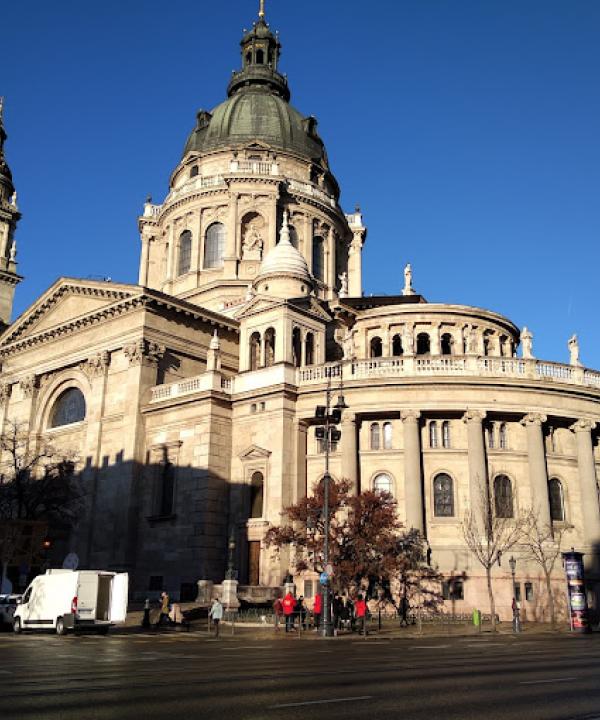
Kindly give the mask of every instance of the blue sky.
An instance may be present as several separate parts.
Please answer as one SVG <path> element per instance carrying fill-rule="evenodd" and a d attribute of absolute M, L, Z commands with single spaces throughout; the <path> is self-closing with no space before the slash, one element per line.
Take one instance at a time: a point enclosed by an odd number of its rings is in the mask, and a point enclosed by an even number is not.
<path fill-rule="evenodd" d="M 579 333 L 583 363 L 600 369 L 597 280 L 600 261 L 600 3 L 595 0 L 397 0 L 296 2 L 267 0 L 267 18 L 284 43 L 281 69 L 289 75 L 293 103 L 303 114 L 316 114 L 347 212 L 359 203 L 370 231 L 364 253 L 365 293 L 399 293 L 404 263 L 412 262 L 415 286 L 429 300 L 482 306 L 504 314 L 533 331 L 536 356 L 566 362 L 568 336 Z M 136 221 L 147 193 L 161 201 L 199 107 L 210 109 L 223 99 L 231 70 L 239 67 L 239 38 L 257 14 L 255 1 L 201 2 L 25 0 L 1 4 L 3 68 L 0 75 L 0 94 L 6 97 L 7 156 L 15 177 L 23 218 L 17 231 L 19 270 L 27 278 L 17 289 L 14 313 L 20 313 L 60 275 L 103 277 L 136 283 L 139 246 Z"/>

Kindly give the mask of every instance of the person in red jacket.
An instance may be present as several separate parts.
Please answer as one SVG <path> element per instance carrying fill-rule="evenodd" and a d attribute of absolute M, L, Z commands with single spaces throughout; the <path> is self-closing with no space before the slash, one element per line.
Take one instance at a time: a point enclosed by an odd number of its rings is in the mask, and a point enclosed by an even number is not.
<path fill-rule="evenodd" d="M 358 598 L 354 606 L 355 614 L 359 630 L 359 634 L 364 635 L 366 632 L 366 621 L 367 605 L 362 595 L 358 595 Z"/>
<path fill-rule="evenodd" d="M 314 598 L 313 608 L 314 626 L 318 632 L 321 622 L 322 606 L 322 594 L 318 591 Z"/>
<path fill-rule="evenodd" d="M 283 601 L 283 611 L 285 616 L 286 624 L 286 632 L 293 630 L 294 624 L 294 611 L 296 603 L 296 600 L 292 592 L 288 592 Z"/>

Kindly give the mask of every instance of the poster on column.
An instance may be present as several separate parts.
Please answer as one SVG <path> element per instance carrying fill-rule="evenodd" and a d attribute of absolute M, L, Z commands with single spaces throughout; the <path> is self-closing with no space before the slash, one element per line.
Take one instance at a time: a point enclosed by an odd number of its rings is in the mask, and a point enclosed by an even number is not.
<path fill-rule="evenodd" d="M 575 551 L 562 553 L 566 576 L 570 615 L 571 631 L 585 633 L 590 631 L 586 593 L 583 560 L 583 554 Z"/>

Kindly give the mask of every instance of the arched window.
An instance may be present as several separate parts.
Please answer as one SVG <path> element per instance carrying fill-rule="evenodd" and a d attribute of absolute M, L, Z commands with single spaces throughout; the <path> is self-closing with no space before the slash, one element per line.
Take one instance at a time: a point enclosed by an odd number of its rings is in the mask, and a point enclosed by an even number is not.
<path fill-rule="evenodd" d="M 438 437 L 438 430 L 436 421 L 431 421 L 429 424 L 429 444 L 430 448 L 437 448 L 439 444 Z"/>
<path fill-rule="evenodd" d="M 180 235 L 179 242 L 178 265 L 178 275 L 180 276 L 190 271 L 191 264 L 192 242 L 192 235 L 190 231 L 186 230 Z"/>
<path fill-rule="evenodd" d="M 454 504 L 453 481 L 451 477 L 445 473 L 437 474 L 433 481 L 434 501 L 434 515 L 437 517 L 454 517 Z"/>
<path fill-rule="evenodd" d="M 497 475 L 494 480 L 494 489 L 495 513 L 498 518 L 510 518 L 514 517 L 513 502 L 512 487 L 510 479 L 505 475 Z"/>
<path fill-rule="evenodd" d="M 417 347 L 416 354 L 421 355 L 430 354 L 430 336 L 426 333 L 419 333 L 417 336 Z"/>
<path fill-rule="evenodd" d="M 262 49 L 258 49 L 256 53 L 256 63 L 259 64 L 264 64 L 264 52 Z"/>
<path fill-rule="evenodd" d="M 290 241 L 293 246 L 297 249 L 299 248 L 299 241 L 298 234 L 296 229 L 293 225 L 289 225 L 290 237 Z"/>
<path fill-rule="evenodd" d="M 217 222 L 210 225 L 206 231 L 204 251 L 204 268 L 216 268 L 221 267 L 223 263 L 223 259 L 225 243 L 225 227 L 221 222 Z"/>
<path fill-rule="evenodd" d="M 393 427 L 391 422 L 385 422 L 383 425 L 383 443 L 384 449 L 392 449 Z"/>
<path fill-rule="evenodd" d="M 250 487 L 250 518 L 261 518 L 263 514 L 264 480 L 263 475 L 260 471 L 255 471 L 252 476 Z"/>
<path fill-rule="evenodd" d="M 260 348 L 261 338 L 259 332 L 255 332 L 250 336 L 249 359 L 249 368 L 251 371 L 259 369 L 260 357 Z"/>
<path fill-rule="evenodd" d="M 441 426 L 442 430 L 442 446 L 446 449 L 450 448 L 450 424 L 448 421 L 444 421 Z"/>
<path fill-rule="evenodd" d="M 495 449 L 495 433 L 493 424 L 490 424 L 485 428 L 485 432 L 487 440 L 487 444 L 489 449 Z"/>
<path fill-rule="evenodd" d="M 86 406 L 85 399 L 81 391 L 77 388 L 72 387 L 64 391 L 57 399 L 52 410 L 49 426 L 53 428 L 59 427 L 83 421 L 86 415 Z"/>
<path fill-rule="evenodd" d="M 451 355 L 453 348 L 453 336 L 449 333 L 444 333 L 441 337 L 441 355 Z"/>
<path fill-rule="evenodd" d="M 314 337 L 313 333 L 308 332 L 306 336 L 305 345 L 305 364 L 310 365 L 314 364 Z"/>
<path fill-rule="evenodd" d="M 299 328 L 295 327 L 292 334 L 292 352 L 293 360 L 295 367 L 301 367 L 301 347 L 302 343 L 301 336 L 301 332 Z"/>
<path fill-rule="evenodd" d="M 508 442 L 507 427 L 505 423 L 501 423 L 499 427 L 499 445 L 500 449 L 508 449 Z"/>
<path fill-rule="evenodd" d="M 264 364 L 266 368 L 273 365 L 275 361 L 275 348 L 276 334 L 274 328 L 269 328 L 265 331 L 264 340 L 265 346 L 264 351 L 265 355 L 264 356 L 265 360 Z"/>
<path fill-rule="evenodd" d="M 381 338 L 377 337 L 373 337 L 370 342 L 370 357 L 374 358 L 382 356 L 383 349 L 382 342 Z"/>
<path fill-rule="evenodd" d="M 392 352 L 393 356 L 399 356 L 403 355 L 402 338 L 400 334 L 396 334 L 393 338 L 392 343 Z"/>
<path fill-rule="evenodd" d="M 384 473 L 380 473 L 374 478 L 373 483 L 373 491 L 377 493 L 387 493 L 392 494 L 392 478 L 388 474 Z"/>
<path fill-rule="evenodd" d="M 246 64 L 251 64 L 252 60 L 252 55 L 251 51 L 248 51 L 246 54 L 245 59 L 246 57 Z"/>
<path fill-rule="evenodd" d="M 322 281 L 324 280 L 324 242 L 323 238 L 319 236 L 315 236 L 313 239 L 312 256 L 312 273 L 315 278 Z"/>
<path fill-rule="evenodd" d="M 380 428 L 378 423 L 372 423 L 370 427 L 370 450 L 380 450 Z"/>
<path fill-rule="evenodd" d="M 556 478 L 549 479 L 548 488 L 549 492 L 550 514 L 551 520 L 554 521 L 561 522 L 565 520 L 564 497 L 561 481 Z"/>
<path fill-rule="evenodd" d="M 197 165 L 195 165 L 191 167 L 189 176 L 192 178 L 197 176 L 199 172 L 199 169 Z"/>

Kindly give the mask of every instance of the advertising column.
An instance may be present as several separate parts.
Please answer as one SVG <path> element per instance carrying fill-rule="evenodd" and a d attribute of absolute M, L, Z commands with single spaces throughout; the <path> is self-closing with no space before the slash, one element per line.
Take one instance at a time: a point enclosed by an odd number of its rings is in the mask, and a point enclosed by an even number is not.
<path fill-rule="evenodd" d="M 583 560 L 583 553 L 573 551 L 562 553 L 566 575 L 569 604 L 571 631 L 576 632 L 585 633 L 590 632 L 585 584 Z"/>

